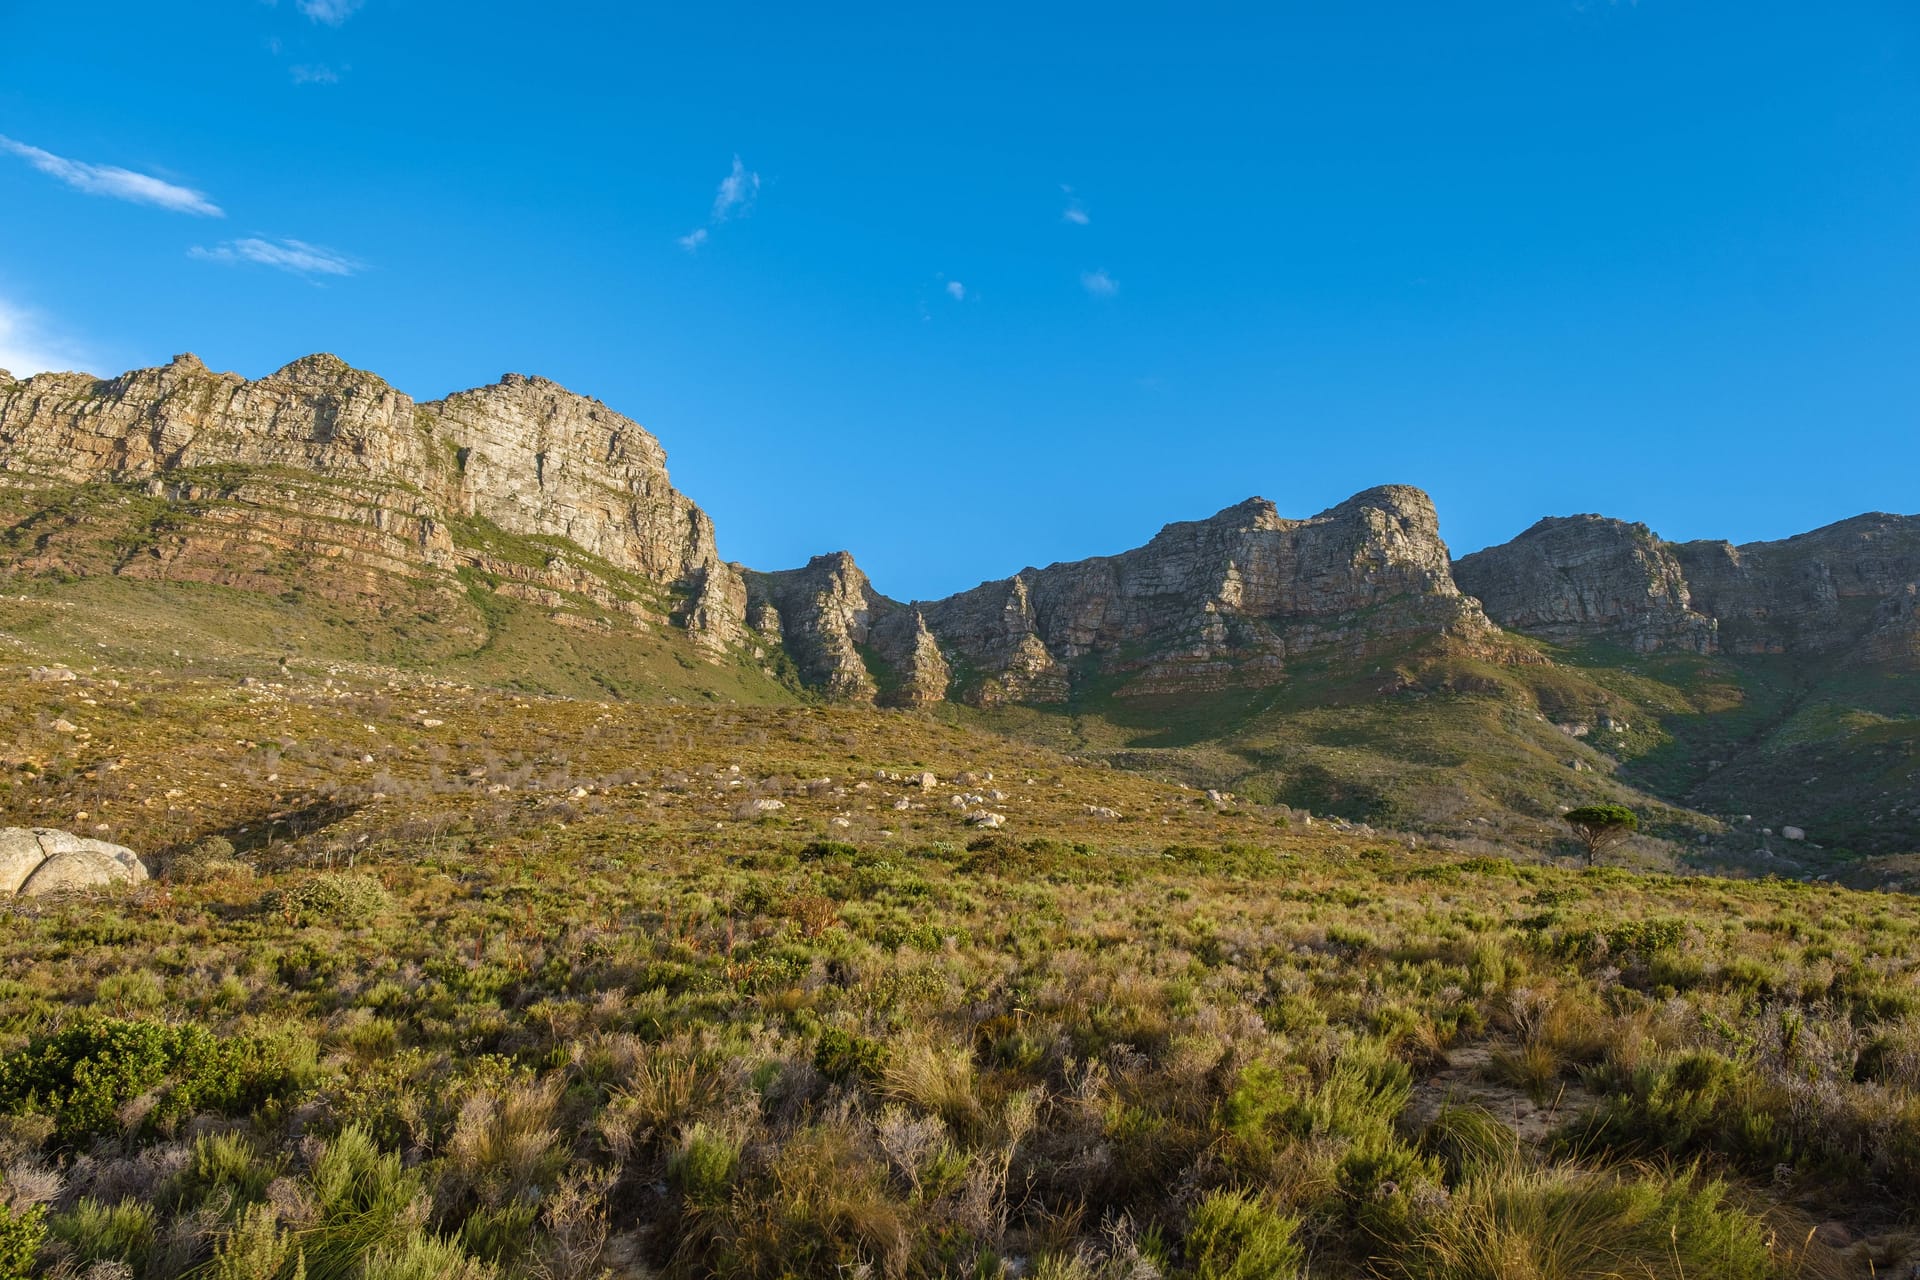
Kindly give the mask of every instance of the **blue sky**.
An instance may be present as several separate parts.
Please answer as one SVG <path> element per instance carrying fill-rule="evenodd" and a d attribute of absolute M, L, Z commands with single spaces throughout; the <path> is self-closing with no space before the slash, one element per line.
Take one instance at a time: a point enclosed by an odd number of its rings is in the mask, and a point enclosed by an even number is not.
<path fill-rule="evenodd" d="M 1868 509 L 1920 511 L 1920 14 L 1908 0 L 1827 5 L 1731 0 L 1106 5 L 816 6 L 429 3 L 423 0 L 204 0 L 193 5 L 0 3 L 0 365 L 118 371 L 185 351 L 253 377 L 313 350 L 331 350 L 423 399 L 520 371 L 551 376 L 636 418 L 663 439 L 677 484 L 716 516 L 723 554 L 769 569 L 845 546 L 890 595 L 932 597 L 1032 564 L 1119 550 L 1256 493 L 1304 516 L 1378 482 L 1415 483 L 1433 492 L 1456 553 L 1509 537 L 1542 515 L 1594 510 L 1646 521 L 1668 537 L 1776 538 Z"/>

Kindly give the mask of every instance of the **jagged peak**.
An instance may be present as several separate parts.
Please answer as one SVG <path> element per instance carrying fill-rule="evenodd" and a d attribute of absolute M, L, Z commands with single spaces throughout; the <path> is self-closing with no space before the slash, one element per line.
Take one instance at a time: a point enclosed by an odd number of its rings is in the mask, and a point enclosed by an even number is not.
<path fill-rule="evenodd" d="M 531 394 L 538 394 L 577 402 L 625 418 L 597 398 L 577 392 L 554 380 L 541 375 L 532 375 L 516 372 L 506 372 L 495 382 L 450 393 L 440 403 L 456 400 L 500 396 L 515 398 Z"/>
<path fill-rule="evenodd" d="M 1496 544 L 1496 547 L 1549 536 L 1565 530 L 1598 530 L 1610 533 L 1622 533 L 1641 542 L 1658 542 L 1662 541 L 1646 523 L 1626 520 L 1597 513 L 1578 513 L 1561 516 L 1545 516 L 1504 544 Z"/>
<path fill-rule="evenodd" d="M 843 549 L 810 557 L 807 567 L 811 569 L 817 568 L 844 573 L 861 573 L 852 553 Z"/>
<path fill-rule="evenodd" d="M 1200 523 L 1242 524 L 1250 520 L 1255 522 L 1265 519 L 1278 517 L 1278 507 L 1270 500 L 1257 496 L 1252 496 L 1234 505 L 1224 508 Z"/>
<path fill-rule="evenodd" d="M 174 354 L 167 367 L 180 372 L 209 372 L 208 366 L 196 355 L 190 352 Z"/>
<path fill-rule="evenodd" d="M 288 363 L 270 375 L 270 380 L 287 381 L 307 385 L 334 385 L 369 382 L 383 386 L 389 385 L 376 374 L 356 368 L 343 359 L 330 353 L 321 352 L 308 355 Z"/>
<path fill-rule="evenodd" d="M 1366 489 L 1312 517 L 1316 520 L 1340 517 L 1361 510 L 1384 510 L 1404 518 L 1411 517 L 1437 524 L 1437 510 L 1430 495 L 1416 486 L 1401 484 L 1383 484 Z"/>

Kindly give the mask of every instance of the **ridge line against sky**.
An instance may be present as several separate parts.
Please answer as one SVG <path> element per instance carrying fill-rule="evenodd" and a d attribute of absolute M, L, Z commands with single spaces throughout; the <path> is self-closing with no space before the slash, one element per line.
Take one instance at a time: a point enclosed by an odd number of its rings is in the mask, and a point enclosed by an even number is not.
<path fill-rule="evenodd" d="M 1911 510 L 1920 463 L 1916 217 L 1920 212 L 1920 22 L 1909 7 L 1876 2 L 1812 19 L 1786 5 L 1527 3 L 1449 20 L 1410 3 L 1367 14 L 1201 8 L 1177 17 L 1068 4 L 1043 16 L 989 4 L 964 24 L 872 6 L 831 23 L 766 6 L 728 6 L 725 41 L 706 15 L 543 15 L 496 3 L 401 6 L 386 0 L 285 0 L 163 16 L 124 0 L 82 14 L 32 10 L 0 58 L 0 232 L 31 251 L 0 259 L 0 367 L 151 365 L 187 348 L 258 375 L 299 352 L 331 349 L 403 386 L 477 386 L 507 367 L 545 374 L 645 422 L 675 455 L 675 482 L 715 515 L 729 557 L 776 567 L 843 545 L 893 594 L 933 599 L 1017 564 L 1104 554 L 1260 491 L 1289 513 L 1317 512 L 1383 478 L 1408 477 L 1433 493 L 1457 552 L 1504 540 L 1542 514 L 1593 510 L 1646 523 L 1666 537 L 1781 538 L 1871 509 Z M 34 46 L 74 49 L 65 78 L 23 55 Z"/>

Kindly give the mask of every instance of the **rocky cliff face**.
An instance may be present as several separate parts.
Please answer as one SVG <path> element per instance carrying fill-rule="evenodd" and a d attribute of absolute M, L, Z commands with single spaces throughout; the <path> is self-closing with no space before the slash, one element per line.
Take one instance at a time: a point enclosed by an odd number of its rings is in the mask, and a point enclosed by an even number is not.
<path fill-rule="evenodd" d="M 1690 542 L 1673 548 L 1703 609 L 1720 619 L 1724 646 L 1733 652 L 1795 652 L 1836 654 L 1854 649 L 1883 622 L 1882 611 L 1893 614 L 1920 577 L 1920 516 L 1866 514 L 1784 540 L 1733 545 L 1723 542 Z"/>
<path fill-rule="evenodd" d="M 1369 491 L 1309 519 L 1286 519 L 1267 501 L 1255 498 L 1205 520 L 1170 525 L 1144 547 L 1112 556 L 1028 570 L 941 600 L 904 605 L 879 594 L 846 552 L 816 558 L 801 570 L 747 574 L 750 619 L 763 638 L 784 644 L 806 682 L 833 698 L 917 705 L 951 696 L 974 704 L 1058 703 L 1093 687 L 1122 696 L 1261 687 L 1284 679 L 1291 658 L 1311 654 L 1359 655 L 1415 637 L 1491 656 L 1511 656 L 1498 628 L 1455 586 L 1431 501 L 1416 488 L 1389 486 Z"/>
<path fill-rule="evenodd" d="M 1641 651 L 1848 654 L 1875 661 L 1909 652 L 1913 594 L 1920 579 L 1920 517 L 1871 513 L 1783 541 L 1735 544 L 1706 541 L 1675 544 L 1661 540 L 1645 527 L 1593 516 L 1544 519 L 1511 542 L 1464 557 L 1454 567 L 1457 580 L 1503 625 L 1561 641 L 1606 637 Z"/>
<path fill-rule="evenodd" d="M 660 442 L 628 418 L 544 379 L 516 376 L 424 404 L 331 356 L 314 355 L 255 381 L 213 372 L 191 356 L 105 381 L 73 373 L 0 380 L 0 524 L 7 568 L 79 574 L 107 573 L 209 582 L 275 595 L 314 589 L 376 611 L 431 615 L 484 589 L 548 608 L 568 626 L 679 624 L 714 657 L 748 641 L 782 646 L 805 684 L 827 698 L 915 706 L 953 697 L 978 704 L 1253 689 L 1284 681 L 1302 657 L 1360 658 L 1423 647 L 1506 661 L 1534 658 L 1495 623 L 1560 640 L 1605 636 L 1641 650 L 1849 653 L 1876 660 L 1911 657 L 1920 646 L 1920 517 L 1868 515 L 1775 544 L 1665 543 L 1645 527 L 1589 515 L 1544 520 L 1511 542 L 1452 562 L 1427 495 L 1407 486 L 1376 487 L 1309 519 L 1289 519 L 1255 498 L 1200 521 L 1175 523 L 1134 551 L 1023 571 L 942 600 L 907 605 L 880 595 L 847 553 L 817 557 L 801 569 L 758 574 L 719 559 L 712 521 L 670 483 Z M 85 520 L 62 493 L 111 493 L 113 528 L 78 551 L 58 530 Z"/>
<path fill-rule="evenodd" d="M 1404 485 L 1375 488 L 1308 519 L 1286 519 L 1265 499 L 1251 499 L 1205 520 L 1170 524 L 1144 547 L 1113 556 L 1031 570 L 925 607 L 930 627 L 973 674 L 962 693 L 973 701 L 1059 701 L 1077 678 L 1095 675 L 1120 696 L 1262 686 L 1283 678 L 1290 659 L 1309 653 L 1359 654 L 1414 633 L 1489 653 L 1499 646 L 1498 631 L 1454 583 L 1432 503 L 1422 491 Z"/>
<path fill-rule="evenodd" d="M 659 442 L 629 419 L 543 379 L 510 375 L 494 385 L 423 404 L 331 356 L 315 354 L 256 381 L 210 371 L 192 355 L 105 381 L 78 374 L 44 374 L 22 381 L 0 378 L 0 482 L 17 490 L 105 481 L 142 484 L 153 497 L 195 507 L 205 519 L 136 547 L 115 571 L 259 587 L 292 557 L 311 555 L 327 560 L 330 576 L 377 599 L 391 575 L 478 566 L 531 598 L 545 591 L 585 591 L 643 621 L 649 610 L 628 590 L 614 590 L 607 568 L 653 586 L 697 640 L 716 648 L 740 638 L 745 609 L 744 582 L 716 553 L 711 520 L 671 486 Z M 537 563 L 488 551 L 487 527 L 521 537 L 565 540 Z"/>
<path fill-rule="evenodd" d="M 835 700 L 874 701 L 884 705 L 917 706 L 945 699 L 951 670 L 919 611 L 881 596 L 846 551 L 815 557 L 802 569 L 746 575 L 750 616 L 754 629 L 767 640 L 782 644 L 809 685 Z"/>
<path fill-rule="evenodd" d="M 1603 634 L 1624 641 L 1638 651 L 1681 650 L 1710 654 L 1717 646 L 1717 622 L 1694 610 L 1687 580 L 1673 551 L 1645 526 L 1594 515 L 1545 518 L 1509 543 L 1464 557 L 1454 564 L 1454 575 L 1462 589 L 1478 599 L 1500 624 L 1563 642 Z"/>

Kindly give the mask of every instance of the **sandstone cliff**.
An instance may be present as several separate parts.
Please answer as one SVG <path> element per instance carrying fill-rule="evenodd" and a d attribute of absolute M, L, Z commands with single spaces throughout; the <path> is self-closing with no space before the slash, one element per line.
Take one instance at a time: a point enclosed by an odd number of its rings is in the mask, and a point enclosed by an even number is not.
<path fill-rule="evenodd" d="M 1794 653 L 1879 660 L 1909 654 L 1914 585 L 1920 582 L 1920 517 L 1875 514 L 1855 518 L 1785 540 L 1742 544 L 1707 541 L 1674 544 L 1659 539 L 1647 527 L 1590 515 L 1545 519 L 1508 543 L 1463 557 L 1454 567 L 1456 578 L 1500 624 L 1560 641 L 1603 637 L 1643 651 Z"/>
<path fill-rule="evenodd" d="M 1880 623 L 1882 609 L 1894 612 L 1920 577 L 1920 518 L 1873 512 L 1783 540 L 1738 545 L 1704 541 L 1679 544 L 1673 548 L 1703 609 L 1720 620 L 1724 646 L 1735 652 L 1794 652 L 1837 654 L 1856 648 Z"/>
<path fill-rule="evenodd" d="M 212 372 L 192 356 L 104 381 L 76 373 L 0 379 L 0 484 L 26 491 L 103 481 L 142 485 L 151 496 L 192 509 L 194 521 L 162 523 L 113 567 L 119 574 L 196 579 L 268 590 L 295 559 L 320 563 L 333 587 L 377 602 L 395 579 L 478 567 L 525 599 L 565 592 L 586 595 L 642 624 L 674 615 L 705 645 L 721 647 L 740 637 L 746 596 L 739 572 L 718 557 L 710 519 L 671 486 L 658 440 L 607 407 L 541 379 L 510 375 L 494 385 L 424 404 L 332 356 L 314 354 L 256 381 Z M 564 540 L 537 555 L 502 555 L 491 530 L 521 538 Z"/>
<path fill-rule="evenodd" d="M 1454 583 L 1432 502 L 1420 489 L 1383 485 L 1307 519 L 1285 519 L 1266 499 L 1251 499 L 1205 520 L 1170 524 L 1145 546 L 1122 554 L 1035 569 L 925 607 L 931 629 L 975 674 L 963 693 L 973 701 L 1057 701 L 1066 696 L 1076 672 L 1095 673 L 1119 696 L 1261 686 L 1284 678 L 1290 659 L 1307 654 L 1356 655 L 1416 635 L 1490 654 L 1499 647 L 1499 632 Z"/>
<path fill-rule="evenodd" d="M 875 701 L 883 705 L 916 706 L 945 699 L 950 676 L 948 664 L 919 610 L 903 606 L 878 594 L 847 552 L 817 556 L 801 569 L 747 575 L 749 614 L 755 630 L 769 641 L 782 644 L 809 686 L 836 700 Z"/>
<path fill-rule="evenodd" d="M 1653 535 L 1647 526 L 1593 515 L 1544 518 L 1511 542 L 1460 558 L 1453 572 L 1462 589 L 1477 598 L 1500 624 L 1562 641 L 1604 634 L 1623 641 L 1638 651 L 1683 650 L 1709 654 L 1718 646 L 1716 621 L 1694 610 L 1686 577 L 1671 547 Z"/>

